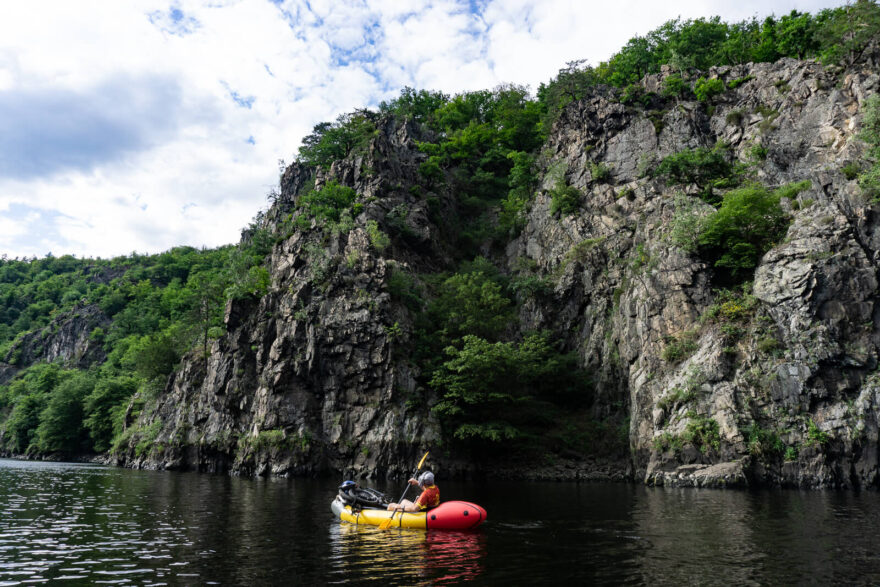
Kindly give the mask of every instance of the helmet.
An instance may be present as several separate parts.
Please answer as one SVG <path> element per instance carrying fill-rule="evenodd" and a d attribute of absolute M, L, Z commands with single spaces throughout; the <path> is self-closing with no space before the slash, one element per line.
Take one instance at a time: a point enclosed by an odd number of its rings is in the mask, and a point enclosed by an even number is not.
<path fill-rule="evenodd" d="M 431 471 L 426 471 L 420 475 L 418 480 L 419 486 L 429 486 L 434 484 L 434 475 Z"/>
<path fill-rule="evenodd" d="M 349 480 L 345 480 L 340 486 L 339 489 L 343 491 L 354 489 L 358 485 L 353 481 Z"/>

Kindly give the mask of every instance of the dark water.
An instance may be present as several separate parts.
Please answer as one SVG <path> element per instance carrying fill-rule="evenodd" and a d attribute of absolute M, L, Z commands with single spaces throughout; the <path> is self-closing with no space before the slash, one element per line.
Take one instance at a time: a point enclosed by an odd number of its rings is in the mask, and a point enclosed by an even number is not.
<path fill-rule="evenodd" d="M 648 489 L 639 486 L 548 483 L 465 484 L 439 481 L 444 499 L 470 499 L 488 508 L 489 520 L 477 533 L 427 532 L 352 526 L 335 521 L 328 508 L 338 480 L 245 479 L 184 473 L 135 471 L 86 465 L 35 463 L 0 460 L 0 585 L 51 583 L 70 584 L 232 584 L 236 585 L 374 583 L 387 585 L 449 583 L 473 580 L 481 584 L 548 584 L 566 580 L 605 584 L 729 584 L 880 583 L 880 495 L 874 492 L 852 493 L 778 491 L 745 492 Z M 394 484 L 379 488 L 396 495 L 403 489 Z"/>

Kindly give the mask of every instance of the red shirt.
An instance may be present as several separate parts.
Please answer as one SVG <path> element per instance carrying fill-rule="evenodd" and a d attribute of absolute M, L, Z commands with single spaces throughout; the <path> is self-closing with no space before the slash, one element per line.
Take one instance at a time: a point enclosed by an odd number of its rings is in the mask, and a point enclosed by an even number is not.
<path fill-rule="evenodd" d="M 426 509 L 438 506 L 440 502 L 439 488 L 435 485 L 426 486 L 418 498 L 415 503 L 419 505 L 421 510 L 426 510 Z"/>

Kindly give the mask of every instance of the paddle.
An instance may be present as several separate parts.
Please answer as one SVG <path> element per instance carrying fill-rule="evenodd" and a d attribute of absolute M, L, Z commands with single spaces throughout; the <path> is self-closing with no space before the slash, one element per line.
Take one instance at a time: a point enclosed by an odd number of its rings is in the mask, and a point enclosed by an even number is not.
<path fill-rule="evenodd" d="M 379 528 L 384 530 L 390 528 L 393 521 L 394 516 L 397 512 L 402 510 L 395 509 L 392 513 L 391 517 L 383 521 L 379 524 Z M 429 453 L 430 452 L 426 452 L 420 461 L 412 477 L 412 478 L 416 478 L 426 459 Z M 401 497 L 398 501 L 398 504 L 403 500 L 406 495 L 410 486 L 409 480 L 407 483 L 405 489 Z"/>

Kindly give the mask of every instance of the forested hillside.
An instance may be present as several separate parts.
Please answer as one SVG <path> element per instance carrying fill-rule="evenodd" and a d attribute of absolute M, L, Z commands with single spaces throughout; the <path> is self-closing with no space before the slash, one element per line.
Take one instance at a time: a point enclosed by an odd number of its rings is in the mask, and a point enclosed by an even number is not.
<path fill-rule="evenodd" d="M 535 92 L 513 85 L 455 95 L 406 88 L 397 99 L 316 126 L 270 196 L 270 207 L 252 220 L 239 245 L 205 251 L 182 248 L 158 255 L 103 260 L 53 259 L 2 261 L 0 274 L 0 445 L 7 453 L 37 455 L 112 452 L 121 464 L 282 473 L 348 468 L 365 474 L 391 470 L 420 445 L 442 446 L 450 468 L 481 466 L 504 454 L 507 466 L 601 463 L 604 471 L 658 471 L 672 464 L 729 462 L 746 454 L 768 470 L 833 450 L 852 455 L 852 443 L 835 445 L 817 423 L 823 416 L 813 398 L 785 423 L 765 399 L 750 399 L 729 422 L 708 404 L 722 382 L 743 397 L 757 394 L 746 380 L 760 365 L 796 359 L 795 336 L 775 323 L 755 273 L 800 227 L 802 212 L 855 189 L 861 202 L 844 216 L 870 215 L 880 195 L 880 103 L 869 71 L 877 69 L 880 5 L 862 0 L 848 7 L 730 24 L 716 19 L 667 22 L 595 67 L 575 60 Z M 821 147 L 796 134 L 798 116 L 829 134 Z M 859 388 L 877 359 L 866 357 L 850 385 Z M 823 101 L 852 109 L 849 127 Z M 873 334 L 858 340 L 846 333 L 847 341 L 873 349 Z"/>
<path fill-rule="evenodd" d="M 5 417 L 0 443 L 6 454 L 84 454 L 107 451 L 122 428 L 121 422 L 133 396 L 147 397 L 160 390 L 185 353 L 200 347 L 204 354 L 207 341 L 223 334 L 223 307 L 226 299 L 243 295 L 257 295 L 265 289 L 268 277 L 259 265 L 271 244 L 251 237 L 263 234 L 255 230 L 246 243 L 208 251 L 182 247 L 157 255 L 132 255 L 109 260 L 79 259 L 69 256 L 0 261 L 0 366 L 0 409 Z"/>

